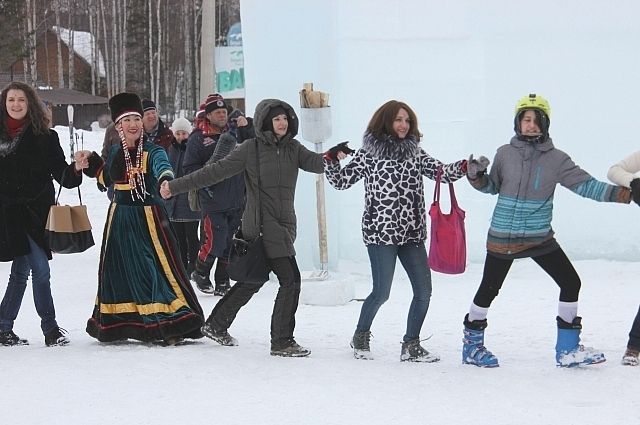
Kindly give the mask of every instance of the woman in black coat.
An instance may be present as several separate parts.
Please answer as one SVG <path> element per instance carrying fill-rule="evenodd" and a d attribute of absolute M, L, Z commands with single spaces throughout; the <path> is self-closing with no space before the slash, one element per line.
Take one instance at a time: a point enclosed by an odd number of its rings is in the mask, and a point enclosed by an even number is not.
<path fill-rule="evenodd" d="M 11 272 L 6 290 L 0 306 L 0 346 L 27 345 L 27 340 L 19 338 L 13 331 L 13 325 L 19 311 L 29 275 L 32 274 L 33 294 L 36 310 L 41 319 L 41 326 L 47 346 L 65 345 L 70 342 L 65 332 L 57 325 L 50 285 L 50 270 L 48 262 L 52 257 L 45 235 L 45 226 L 50 206 L 55 203 L 52 177 L 66 188 L 78 187 L 82 181 L 81 168 L 87 165 L 83 162 L 67 163 L 56 132 L 49 129 L 49 122 L 42 104 L 33 88 L 21 82 L 12 82 L 2 90 L 0 106 L 0 261 L 12 261 Z"/>

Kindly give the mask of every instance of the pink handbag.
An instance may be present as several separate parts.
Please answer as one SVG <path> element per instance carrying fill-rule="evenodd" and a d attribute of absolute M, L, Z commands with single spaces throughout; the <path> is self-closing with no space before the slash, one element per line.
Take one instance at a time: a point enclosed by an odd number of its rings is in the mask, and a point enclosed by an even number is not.
<path fill-rule="evenodd" d="M 439 168 L 436 175 L 434 198 L 429 210 L 429 214 L 431 221 L 431 234 L 428 263 L 432 271 L 449 274 L 459 274 L 465 272 L 466 262 L 466 238 L 464 225 L 465 213 L 458 205 L 454 190 L 453 184 L 449 182 L 449 189 L 451 201 L 451 210 L 449 214 L 444 214 L 440 208 L 440 187 L 442 175 L 442 168 Z"/>

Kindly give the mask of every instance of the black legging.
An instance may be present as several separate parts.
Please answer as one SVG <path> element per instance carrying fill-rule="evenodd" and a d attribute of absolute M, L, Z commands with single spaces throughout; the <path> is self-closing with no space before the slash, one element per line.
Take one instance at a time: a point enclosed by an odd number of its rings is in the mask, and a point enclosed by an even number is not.
<path fill-rule="evenodd" d="M 580 278 L 571 263 L 562 249 L 558 248 L 550 253 L 532 258 L 547 274 L 551 276 L 556 283 L 560 288 L 560 293 L 559 300 L 563 302 L 577 302 L 581 284 Z M 500 290 L 508 272 L 513 262 L 513 259 L 501 259 L 491 255 L 487 254 L 484 267 L 483 276 L 481 283 L 474 298 L 474 304 L 480 307 L 488 308 L 497 296 Z"/>

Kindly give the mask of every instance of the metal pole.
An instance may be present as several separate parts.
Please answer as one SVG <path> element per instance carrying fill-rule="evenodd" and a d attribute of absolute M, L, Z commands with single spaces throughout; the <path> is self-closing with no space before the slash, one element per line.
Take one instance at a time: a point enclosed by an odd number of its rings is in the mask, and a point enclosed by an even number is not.
<path fill-rule="evenodd" d="M 324 181 L 324 175 L 319 173 L 316 177 L 317 210 L 319 246 L 321 270 L 328 271 L 328 257 L 327 234 L 326 223 L 325 204 Z M 323 147 L 323 143 L 321 142 L 315 144 L 317 154 L 324 152 Z"/>
<path fill-rule="evenodd" d="M 73 105 L 69 104 L 67 108 L 68 120 L 69 126 L 70 148 L 70 157 L 72 162 L 74 159 L 74 132 L 73 134 L 74 126 L 73 122 L 74 118 L 74 110 Z"/>

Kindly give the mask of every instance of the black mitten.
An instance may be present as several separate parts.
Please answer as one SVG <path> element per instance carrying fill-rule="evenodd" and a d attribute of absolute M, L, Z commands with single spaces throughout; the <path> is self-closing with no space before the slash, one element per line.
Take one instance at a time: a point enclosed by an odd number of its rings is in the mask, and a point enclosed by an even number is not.
<path fill-rule="evenodd" d="M 100 156 L 96 152 L 92 152 L 88 159 L 88 168 L 83 169 L 83 173 L 89 177 L 94 178 L 96 177 L 104 162 Z"/>
<path fill-rule="evenodd" d="M 640 178 L 634 178 L 630 183 L 631 193 L 633 201 L 637 204 L 640 205 Z"/>
<path fill-rule="evenodd" d="M 124 156 L 124 152 L 119 151 L 113 160 L 109 169 L 109 175 L 112 181 L 118 183 L 125 182 L 127 181 L 125 160 Z"/>
<path fill-rule="evenodd" d="M 353 154 L 355 151 L 347 146 L 349 142 L 345 141 L 336 145 L 328 150 L 325 154 L 324 157 L 333 161 L 337 161 L 338 160 L 337 156 L 339 152 L 345 153 L 347 155 Z"/>

